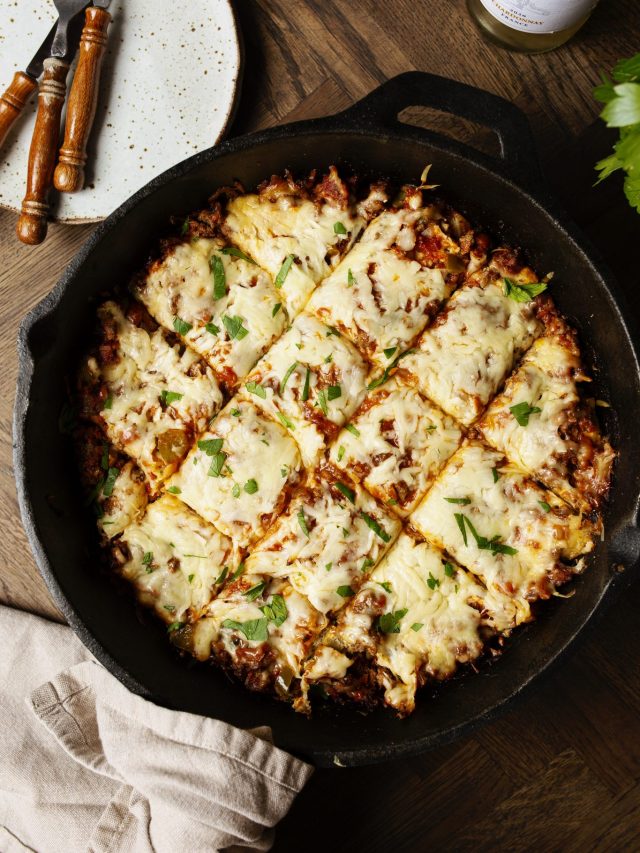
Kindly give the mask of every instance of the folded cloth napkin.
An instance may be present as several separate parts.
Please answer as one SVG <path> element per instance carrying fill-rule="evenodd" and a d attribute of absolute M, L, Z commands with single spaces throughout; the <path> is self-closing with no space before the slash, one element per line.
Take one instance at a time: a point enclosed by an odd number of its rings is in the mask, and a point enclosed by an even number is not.
<path fill-rule="evenodd" d="M 131 693 L 92 658 L 70 629 L 24 612 L 0 606 L 0 850 L 9 853 L 16 851 L 118 853 L 242 850 L 268 850 L 273 843 L 274 829 L 312 773 L 312 767 L 268 743 L 269 728 L 248 732 L 216 720 L 164 709 Z"/>

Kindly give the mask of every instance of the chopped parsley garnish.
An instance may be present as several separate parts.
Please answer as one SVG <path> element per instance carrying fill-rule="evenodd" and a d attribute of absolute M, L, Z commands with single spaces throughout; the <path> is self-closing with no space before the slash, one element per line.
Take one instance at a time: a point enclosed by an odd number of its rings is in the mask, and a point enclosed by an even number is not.
<path fill-rule="evenodd" d="M 302 349 L 304 345 L 301 343 L 296 343 L 295 346 L 300 350 Z"/>
<path fill-rule="evenodd" d="M 305 378 L 302 395 L 302 401 L 305 402 L 309 399 L 310 386 L 310 378 L 311 372 L 309 367 L 307 366 Z"/>
<path fill-rule="evenodd" d="M 215 254 L 211 256 L 209 263 L 213 278 L 214 285 L 213 292 L 213 299 L 218 300 L 224 298 L 227 294 L 226 276 L 223 262 L 219 256 Z"/>
<path fill-rule="evenodd" d="M 363 511 L 361 511 L 361 516 L 369 528 L 380 538 L 387 544 L 392 538 L 377 521 L 369 515 Z"/>
<path fill-rule="evenodd" d="M 236 499 L 240 497 L 241 493 L 241 488 L 239 484 L 235 483 L 232 489 L 232 496 Z"/>
<path fill-rule="evenodd" d="M 329 329 L 326 333 L 326 337 L 334 336 L 341 337 L 340 332 L 334 327 L 329 327 Z"/>
<path fill-rule="evenodd" d="M 165 605 L 163 605 L 164 609 L 168 612 L 173 613 L 176 609 L 175 605 L 169 604 Z"/>
<path fill-rule="evenodd" d="M 227 619 L 222 622 L 222 627 L 239 631 L 244 634 L 247 640 L 254 641 L 266 641 L 268 637 L 268 621 L 266 617 L 263 618 L 241 622 L 233 620 Z"/>
<path fill-rule="evenodd" d="M 189 219 L 190 218 L 186 217 L 181 226 L 181 228 L 180 232 L 182 236 L 184 236 L 188 233 L 189 227 Z"/>
<path fill-rule="evenodd" d="M 417 632 L 423 627 L 423 623 L 419 623 L 417 622 L 411 625 L 411 629 L 415 632 Z"/>
<path fill-rule="evenodd" d="M 276 277 L 274 284 L 277 289 L 281 288 L 285 281 L 292 265 L 294 260 L 294 254 L 289 254 L 285 259 Z"/>
<path fill-rule="evenodd" d="M 172 633 L 182 628 L 187 623 L 185 623 L 181 621 L 175 621 L 170 624 L 167 629 L 168 633 Z"/>
<path fill-rule="evenodd" d="M 405 608 L 400 610 L 383 614 L 378 618 L 377 623 L 378 630 L 384 633 L 400 633 L 400 623 L 403 617 L 407 614 L 408 610 Z"/>
<path fill-rule="evenodd" d="M 529 419 L 532 414 L 539 413 L 543 410 L 536 406 L 531 406 L 531 404 L 526 402 L 522 402 L 508 408 L 520 426 L 525 427 L 529 425 Z"/>
<path fill-rule="evenodd" d="M 386 581 L 382 582 L 378 582 L 381 587 L 388 593 L 391 594 L 392 592 L 392 587 L 390 582 Z"/>
<path fill-rule="evenodd" d="M 262 593 L 266 586 L 266 581 L 261 581 L 252 587 L 244 593 L 244 597 L 249 601 L 254 601 Z"/>
<path fill-rule="evenodd" d="M 113 491 L 114 486 L 117 478 L 119 474 L 119 469 L 115 467 L 110 467 L 107 472 L 102 489 L 102 492 L 105 497 L 110 497 Z"/>
<path fill-rule="evenodd" d="M 213 323 L 209 322 L 205 326 L 206 331 L 213 335 L 218 335 L 220 332 L 220 327 Z"/>
<path fill-rule="evenodd" d="M 434 431 L 438 428 L 437 427 L 436 425 L 429 425 L 426 429 L 427 432 Z"/>
<path fill-rule="evenodd" d="M 177 495 L 181 494 L 181 490 L 179 487 L 175 486 L 171 486 L 167 488 L 167 492 L 172 494 Z"/>
<path fill-rule="evenodd" d="M 330 363 L 333 361 L 333 355 L 331 352 L 329 355 L 325 357 L 324 362 L 325 364 Z"/>
<path fill-rule="evenodd" d="M 452 504 L 467 505 L 471 503 L 471 499 L 467 497 L 461 498 L 449 498 L 445 497 L 444 500 Z"/>
<path fill-rule="evenodd" d="M 223 438 L 214 438 L 216 439 L 199 440 L 197 444 L 199 449 L 205 452 L 209 456 L 213 456 L 221 450 L 223 443 Z"/>
<path fill-rule="evenodd" d="M 287 477 L 288 475 L 289 470 L 289 466 L 287 465 L 282 465 L 280 471 L 282 477 Z"/>
<path fill-rule="evenodd" d="M 346 424 L 344 428 L 356 437 L 359 438 L 361 434 L 360 433 L 360 432 L 354 425 L 350 424 Z"/>
<path fill-rule="evenodd" d="M 384 354 L 387 359 L 391 358 L 394 355 L 398 348 L 399 347 L 395 346 L 393 347 L 387 348 L 383 350 Z"/>
<path fill-rule="evenodd" d="M 456 571 L 455 567 L 449 562 L 448 561 L 444 563 L 444 571 L 446 576 L 448 577 L 452 577 L 455 575 Z"/>
<path fill-rule="evenodd" d="M 103 408 L 103 410 L 111 409 L 113 405 L 113 396 L 114 395 L 110 394 L 109 395 L 105 401 Z"/>
<path fill-rule="evenodd" d="M 414 349 L 410 349 L 402 353 L 401 353 L 394 358 L 392 362 L 388 365 L 380 376 L 368 384 L 367 388 L 369 391 L 374 390 L 383 384 L 388 380 L 390 373 L 397 365 L 400 360 L 413 353 Z"/>
<path fill-rule="evenodd" d="M 550 504 L 545 501 L 538 501 L 539 504 L 545 513 L 549 513 L 551 510 L 551 508 Z"/>
<path fill-rule="evenodd" d="M 229 246 L 220 250 L 222 254 L 235 256 L 251 264 L 255 265 L 255 261 L 254 261 L 248 256 L 239 249 L 233 246 Z"/>
<path fill-rule="evenodd" d="M 280 310 L 282 306 L 282 303 L 276 303 L 272 311 L 272 317 L 276 316 Z"/>
<path fill-rule="evenodd" d="M 106 443 L 103 445 L 103 449 L 101 459 L 101 467 L 103 471 L 108 471 L 109 467 L 109 447 Z"/>
<path fill-rule="evenodd" d="M 231 340 L 235 339 L 240 340 L 247 336 L 248 330 L 243 325 L 243 319 L 237 316 L 233 317 L 222 315 L 222 321 Z"/>
<path fill-rule="evenodd" d="M 327 395 L 325 390 L 323 388 L 317 392 L 317 400 L 320 407 L 324 415 L 328 417 L 328 412 Z"/>
<path fill-rule="evenodd" d="M 279 594 L 274 594 L 269 603 L 261 607 L 260 609 L 264 614 L 268 621 L 273 622 L 277 628 L 287 619 L 288 614 L 288 610 L 283 596 Z"/>
<path fill-rule="evenodd" d="M 352 269 L 348 269 L 347 284 L 348 287 L 352 287 L 355 283 L 355 279 L 351 270 Z"/>
<path fill-rule="evenodd" d="M 345 484 L 341 482 L 336 482 L 336 488 L 353 504 L 355 504 L 355 492 Z"/>
<path fill-rule="evenodd" d="M 232 410 L 231 411 L 231 415 L 234 417 L 239 417 L 241 413 L 240 411 L 241 410 L 236 408 Z"/>
<path fill-rule="evenodd" d="M 330 571 L 332 567 L 333 563 L 331 560 L 330 562 L 326 563 L 325 566 L 326 571 Z"/>
<path fill-rule="evenodd" d="M 192 328 L 192 324 L 191 324 L 177 316 L 175 316 L 173 322 L 173 327 L 176 332 L 181 335 L 186 335 Z"/>
<path fill-rule="evenodd" d="M 222 584 L 226 578 L 228 573 L 228 566 L 224 566 L 221 571 L 219 575 L 215 580 L 214 583 L 215 585 Z"/>
<path fill-rule="evenodd" d="M 333 229 L 335 234 L 346 235 L 347 231 L 343 223 L 338 221 L 334 223 Z"/>
<path fill-rule="evenodd" d="M 503 280 L 503 291 L 506 296 L 518 302 L 525 303 L 530 301 L 546 290 L 548 286 L 548 282 L 523 283 L 518 283 L 506 276 Z"/>
<path fill-rule="evenodd" d="M 295 424 L 283 413 L 278 411 L 276 414 L 279 420 L 285 428 L 292 429 L 290 430 L 295 430 Z"/>
<path fill-rule="evenodd" d="M 266 399 L 266 391 L 264 387 L 254 381 L 251 381 L 246 383 L 245 387 L 249 392 L 262 399 Z"/>
<path fill-rule="evenodd" d="M 344 537 L 347 538 L 350 534 L 350 533 L 349 529 L 342 527 L 342 532 Z"/>
<path fill-rule="evenodd" d="M 213 454 L 211 458 L 212 459 L 210 467 L 208 471 L 208 476 L 216 477 L 220 476 L 227 458 L 227 454 L 224 452 L 218 452 Z"/>
<path fill-rule="evenodd" d="M 497 468 L 495 466 L 492 470 L 493 479 L 494 483 L 497 483 L 500 478 L 500 474 Z"/>
<path fill-rule="evenodd" d="M 428 586 L 431 590 L 435 590 L 436 588 L 440 586 L 440 580 L 438 579 L 430 572 L 428 578 L 426 582 Z"/>
<path fill-rule="evenodd" d="M 161 392 L 160 397 L 161 403 L 165 406 L 182 399 L 183 395 L 182 393 L 171 391 L 165 389 Z"/>
<path fill-rule="evenodd" d="M 348 585 L 342 585 L 336 589 L 336 593 L 344 598 L 351 597 L 355 594 L 353 589 Z"/>
<path fill-rule="evenodd" d="M 229 577 L 230 582 L 231 581 L 235 580 L 243 574 L 245 567 L 244 561 L 241 561 L 234 573 Z"/>
<path fill-rule="evenodd" d="M 145 552 L 145 553 L 142 559 L 142 563 L 147 566 L 151 565 L 153 561 L 153 552 Z"/>
<path fill-rule="evenodd" d="M 466 526 L 469 529 L 479 550 L 488 550 L 495 554 L 500 554 L 513 555 L 517 554 L 517 549 L 500 542 L 500 536 L 496 535 L 490 539 L 480 535 L 468 517 L 460 513 L 456 513 L 455 518 L 463 537 L 464 544 L 467 545 L 467 541 Z"/>
<path fill-rule="evenodd" d="M 195 573 L 194 575 L 193 573 L 188 575 L 188 583 L 192 584 L 194 577 L 195 579 Z"/>
<path fill-rule="evenodd" d="M 245 483 L 243 488 L 246 493 L 250 495 L 255 494 L 258 490 L 258 484 L 255 479 L 251 478 Z"/>
<path fill-rule="evenodd" d="M 304 509 L 305 508 L 301 507 L 298 512 L 297 517 L 300 527 L 305 535 L 309 538 L 310 534 L 306 518 L 304 513 Z"/>
<path fill-rule="evenodd" d="M 343 445 L 340 445 L 337 455 L 337 461 L 340 462 L 343 458 L 345 453 L 345 449 Z"/>
<path fill-rule="evenodd" d="M 341 385 L 330 385 L 327 390 L 327 395 L 329 402 L 342 396 Z"/>
<path fill-rule="evenodd" d="M 294 371 L 298 367 L 298 362 L 294 361 L 287 370 L 280 384 L 280 394 L 282 395 L 289 379 Z"/>
<path fill-rule="evenodd" d="M 364 573 L 367 569 L 372 567 L 374 565 L 374 561 L 369 557 L 366 557 L 363 561 L 363 563 L 360 569 L 360 571 Z"/>

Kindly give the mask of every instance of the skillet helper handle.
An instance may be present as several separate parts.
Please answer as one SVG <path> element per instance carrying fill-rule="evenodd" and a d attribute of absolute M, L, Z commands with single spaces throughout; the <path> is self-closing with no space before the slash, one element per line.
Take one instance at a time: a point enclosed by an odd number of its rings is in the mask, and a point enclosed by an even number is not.
<path fill-rule="evenodd" d="M 47 232 L 48 195 L 52 182 L 60 130 L 60 117 L 66 94 L 66 79 L 70 64 L 52 56 L 44 61 L 44 70 L 39 89 L 37 114 L 29 154 L 27 180 L 27 187 L 16 229 L 17 236 L 24 243 L 34 245 L 43 242 Z"/>
<path fill-rule="evenodd" d="M 11 83 L 0 98 L 0 146 L 2 145 L 11 127 L 22 111 L 26 104 L 28 99 L 37 86 L 37 81 L 25 73 L 18 70 L 14 75 Z"/>
<path fill-rule="evenodd" d="M 71 87 L 67 109 L 64 141 L 59 153 L 59 161 L 54 173 L 54 185 L 57 190 L 63 192 L 75 192 L 83 188 L 84 180 L 84 166 L 86 162 L 86 147 L 96 111 L 101 64 L 107 42 L 107 31 L 112 17 L 106 10 L 92 6 L 85 11 L 85 23 L 80 41 L 78 62 Z"/>
<path fill-rule="evenodd" d="M 529 187 L 537 186 L 543 179 L 533 135 L 528 120 L 523 112 L 508 100 L 489 92 L 464 83 L 424 72 L 407 72 L 390 79 L 353 106 L 343 114 L 367 123 L 396 127 L 404 124 L 397 119 L 400 112 L 409 106 L 423 106 L 461 117 L 488 128 L 496 134 L 500 145 L 500 158 L 520 182 Z"/>

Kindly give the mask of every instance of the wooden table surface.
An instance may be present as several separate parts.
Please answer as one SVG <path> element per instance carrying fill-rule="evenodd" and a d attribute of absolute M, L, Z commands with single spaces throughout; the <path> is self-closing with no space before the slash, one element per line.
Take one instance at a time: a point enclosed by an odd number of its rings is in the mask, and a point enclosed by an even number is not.
<path fill-rule="evenodd" d="M 329 849 L 337 851 L 515 850 L 640 850 L 640 585 L 634 585 L 553 673 L 529 691 L 517 706 L 470 737 L 420 757 L 368 768 L 317 772 L 279 828 L 275 850 Z M 640 42 L 640 4 L 635 0 L 605 0 L 581 32 L 567 45 L 544 56 L 521 56 L 487 45 L 476 31 L 461 0 L 348 0 L 314 0 L 292 3 L 281 0 L 241 0 L 239 17 L 246 41 L 246 69 L 241 103 L 232 133 L 237 134 L 291 120 L 338 112 L 396 73 L 418 68 L 474 84 L 510 99 L 528 113 L 551 188 L 608 259 L 640 317 L 636 255 L 640 240 L 640 217 L 627 207 L 618 179 L 593 189 L 593 162 L 606 155 L 612 136 L 595 121 L 599 108 L 591 96 L 601 69 L 610 69 L 617 59 L 634 54 Z M 15 345 L 18 322 L 49 290 L 94 226 L 51 226 L 47 242 L 33 249 L 20 245 L 14 237 L 15 215 L 0 211 L 1 364 L 0 423 L 0 600 L 60 620 L 35 565 L 19 521 L 11 459 L 11 420 L 17 367 Z M 426 110 L 412 110 L 408 118 L 482 147 L 488 143 L 487 132 Z M 303 836 L 319 841 L 301 846 Z"/>

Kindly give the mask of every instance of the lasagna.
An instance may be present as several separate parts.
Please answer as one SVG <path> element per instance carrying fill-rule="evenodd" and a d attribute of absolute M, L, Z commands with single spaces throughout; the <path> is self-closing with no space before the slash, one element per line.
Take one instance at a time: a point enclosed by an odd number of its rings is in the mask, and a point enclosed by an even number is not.
<path fill-rule="evenodd" d="M 541 279 L 510 246 L 493 248 L 489 238 L 424 184 L 394 187 L 381 180 L 368 186 L 332 166 L 325 174 L 273 176 L 252 192 L 237 184 L 214 191 L 206 207 L 187 216 L 130 284 L 97 306 L 96 334 L 73 383 L 73 426 L 82 486 L 95 517 L 105 570 L 131 591 L 141 608 L 157 617 L 176 653 L 221 667 L 250 690 L 266 691 L 308 714 L 317 702 L 354 703 L 363 711 L 382 704 L 401 717 L 415 710 L 417 690 L 498 657 L 510 646 L 506 639 L 584 569 L 601 529 L 615 452 L 599 428 L 576 333 L 554 307 L 550 275 Z"/>

